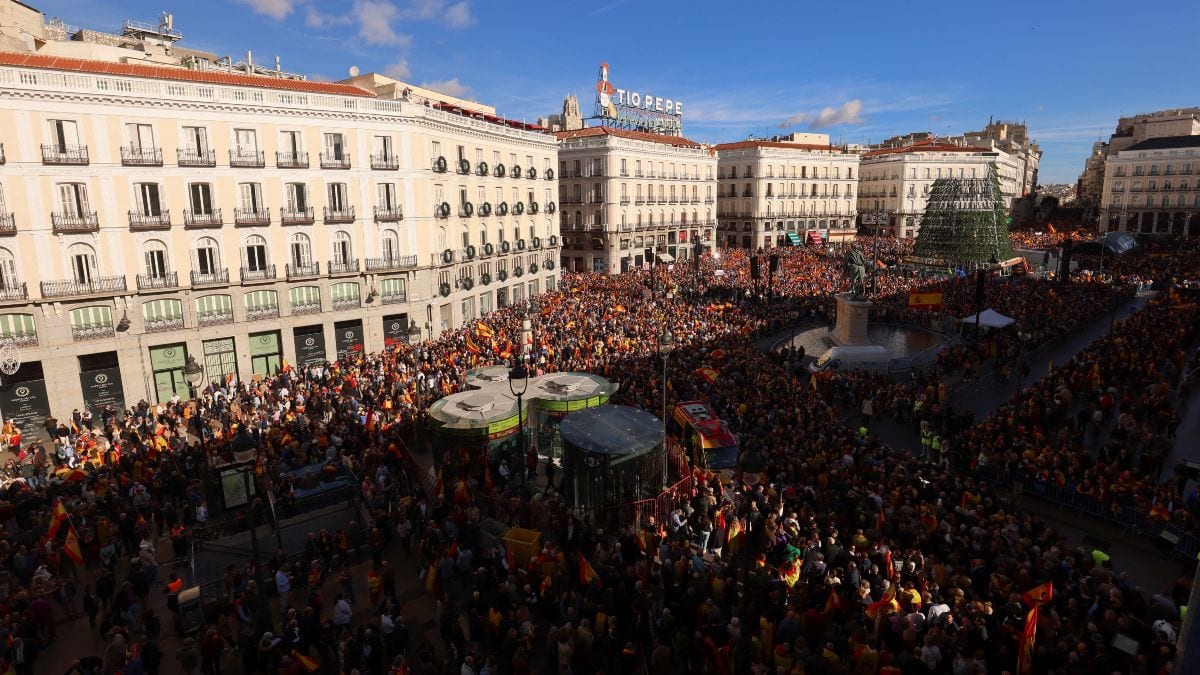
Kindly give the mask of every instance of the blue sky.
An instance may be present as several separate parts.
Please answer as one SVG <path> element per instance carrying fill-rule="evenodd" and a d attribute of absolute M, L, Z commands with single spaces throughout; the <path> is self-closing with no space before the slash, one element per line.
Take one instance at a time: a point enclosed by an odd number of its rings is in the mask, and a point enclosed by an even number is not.
<path fill-rule="evenodd" d="M 955 133 L 982 128 L 989 118 L 1026 121 L 1044 150 L 1040 182 L 1074 182 L 1093 141 L 1109 135 L 1119 115 L 1200 104 L 1200 75 L 1194 50 L 1194 31 L 1200 24 L 1200 2 L 1045 0 L 1038 2 L 753 2 L 595 0 L 591 3 L 478 0 L 24 0 L 71 25 L 115 31 L 126 17 L 151 22 L 163 10 L 173 12 L 185 45 L 243 59 L 248 49 L 264 64 L 280 55 L 284 69 L 324 79 L 342 79 L 353 64 L 364 72 L 380 71 L 494 105 L 503 116 L 531 120 L 559 109 L 565 93 L 578 93 L 585 116 L 592 111 L 598 63 L 607 60 L 614 85 L 684 101 L 684 135 L 703 142 L 724 142 L 793 130 L 829 132 L 835 141 L 868 142 L 911 131 Z"/>

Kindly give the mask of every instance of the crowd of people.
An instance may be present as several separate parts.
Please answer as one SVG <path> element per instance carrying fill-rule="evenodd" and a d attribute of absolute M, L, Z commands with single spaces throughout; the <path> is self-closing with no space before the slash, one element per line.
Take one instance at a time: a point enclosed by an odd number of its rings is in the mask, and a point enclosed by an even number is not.
<path fill-rule="evenodd" d="M 254 382 L 214 382 L 195 401 L 141 402 L 125 413 L 47 421 L 46 441 L 16 430 L 19 479 L 2 488 L 0 627 L 9 639 L 0 653 L 18 673 L 34 672 L 39 652 L 53 641 L 59 615 L 85 616 L 103 640 L 102 652 L 82 654 L 72 673 L 157 672 L 166 657 L 190 672 L 219 672 L 232 653 L 245 672 L 579 673 L 1013 672 L 1032 604 L 1041 604 L 1032 663 L 1040 671 L 1157 673 L 1169 668 L 1189 578 L 1165 588 L 1138 589 L 1101 554 L 1067 546 L 1065 537 L 969 475 L 979 464 L 1025 472 L 1089 494 L 1118 496 L 1187 527 L 1195 505 L 1181 484 L 1153 479 L 1175 424 L 1178 386 L 1197 343 L 1195 302 L 1178 294 L 1164 296 L 1121 325 L 1112 338 L 1063 365 L 983 423 L 951 430 L 943 373 L 1013 360 L 1015 330 L 949 349 L 938 370 L 898 381 L 852 372 L 811 376 L 797 352 L 764 353 L 754 341 L 801 322 L 833 318 L 833 294 L 846 289 L 842 249 L 780 249 L 778 267 L 753 278 L 749 252 L 733 250 L 690 264 L 614 276 L 570 275 L 560 289 L 482 317 L 486 336 L 474 322 L 421 343 L 290 369 Z M 606 527 L 574 519 L 549 473 L 540 493 L 518 478 L 527 457 L 446 455 L 423 411 L 433 399 L 461 389 L 467 370 L 520 356 L 537 372 L 588 371 L 620 382 L 620 402 L 657 411 L 665 384 L 672 400 L 704 400 L 738 435 L 742 451 L 757 453 L 768 467 L 766 482 L 741 487 L 701 472 L 665 513 Z M 191 540 L 238 516 L 220 507 L 218 467 L 252 450 L 257 484 L 286 512 L 313 472 L 355 476 L 364 522 L 312 534 L 302 551 L 277 551 L 261 568 L 229 566 L 198 633 L 185 631 L 177 599 Z M 1102 313 L 1129 293 L 1120 284 L 1004 278 L 987 281 L 988 305 L 1016 319 L 1035 341 L 1050 341 Z M 883 319 L 928 324 L 906 306 L 909 291 L 940 291 L 950 317 L 975 311 L 973 279 L 925 278 L 878 269 L 871 291 Z M 437 642 L 410 639 L 396 569 L 418 569 L 420 585 L 438 600 Z M 942 426 L 937 447 L 917 453 L 886 446 L 870 432 L 870 416 L 880 414 Z M 529 555 L 484 542 L 487 517 L 539 529 L 542 549 Z M 677 346 L 664 384 L 657 347 L 667 330 Z M 912 243 L 880 239 L 881 257 L 902 258 Z M 1023 601 L 1022 593 L 1048 583 L 1053 597 Z M 533 343 L 522 352 L 522 320 L 534 323 Z M 1120 634 L 1138 643 L 1132 654 L 1111 647 Z M 165 656 L 162 634 L 182 645 Z M 427 447 L 434 469 L 413 459 Z M 1155 262 L 1164 274 L 1184 263 Z M 1157 605 L 1143 595 L 1163 591 Z"/>

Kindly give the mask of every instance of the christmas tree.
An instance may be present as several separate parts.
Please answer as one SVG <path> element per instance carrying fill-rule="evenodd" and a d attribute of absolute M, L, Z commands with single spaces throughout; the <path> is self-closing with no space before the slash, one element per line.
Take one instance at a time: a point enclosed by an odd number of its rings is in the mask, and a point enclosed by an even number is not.
<path fill-rule="evenodd" d="M 1007 218 L 995 163 L 992 163 L 983 178 L 940 178 L 932 184 L 914 250 L 914 257 L 936 260 L 950 267 L 972 269 L 992 261 L 1002 261 L 1012 257 Z"/>

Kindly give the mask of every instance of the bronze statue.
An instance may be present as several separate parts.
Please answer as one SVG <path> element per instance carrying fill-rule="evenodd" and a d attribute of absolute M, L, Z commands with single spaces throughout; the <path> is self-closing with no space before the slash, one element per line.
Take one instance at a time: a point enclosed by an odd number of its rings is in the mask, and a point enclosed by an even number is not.
<path fill-rule="evenodd" d="M 853 246 L 847 255 L 845 261 L 844 272 L 851 284 L 851 291 L 856 299 L 863 297 L 865 288 L 868 264 L 866 259 L 859 247 Z"/>

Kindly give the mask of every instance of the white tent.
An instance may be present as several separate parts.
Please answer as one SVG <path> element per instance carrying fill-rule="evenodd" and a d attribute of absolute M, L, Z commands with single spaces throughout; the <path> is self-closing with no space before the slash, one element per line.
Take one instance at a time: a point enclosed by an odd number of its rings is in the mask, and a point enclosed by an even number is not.
<path fill-rule="evenodd" d="M 1003 328 L 1013 324 L 1015 320 L 1009 317 L 1004 316 L 991 309 L 988 309 L 978 314 L 978 322 L 981 327 L 994 328 Z M 977 315 L 974 314 L 962 319 L 962 323 L 974 325 L 977 320 Z"/>

